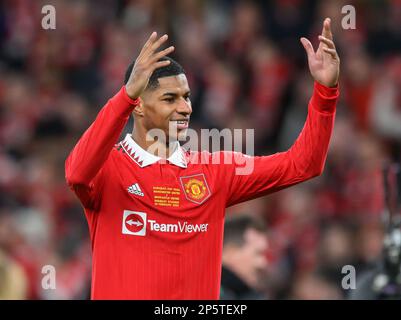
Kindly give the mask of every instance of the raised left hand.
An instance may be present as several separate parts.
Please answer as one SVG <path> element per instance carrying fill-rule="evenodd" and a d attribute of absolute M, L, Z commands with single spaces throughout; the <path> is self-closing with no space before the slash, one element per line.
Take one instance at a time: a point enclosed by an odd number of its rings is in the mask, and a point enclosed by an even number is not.
<path fill-rule="evenodd" d="M 330 18 L 326 18 L 323 23 L 323 28 L 322 33 L 319 37 L 320 43 L 316 53 L 310 41 L 304 37 L 300 39 L 307 53 L 309 68 L 314 80 L 328 87 L 334 87 L 338 84 L 339 75 L 340 59 L 336 50 L 330 26 L 331 22 Z"/>

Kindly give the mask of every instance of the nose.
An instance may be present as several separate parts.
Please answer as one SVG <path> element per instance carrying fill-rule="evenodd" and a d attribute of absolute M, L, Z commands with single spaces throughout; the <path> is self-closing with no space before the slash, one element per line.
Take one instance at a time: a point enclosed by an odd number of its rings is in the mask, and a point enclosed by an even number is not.
<path fill-rule="evenodd" d="M 178 104 L 176 112 L 182 114 L 186 115 L 190 115 L 192 113 L 192 109 L 191 102 L 188 100 L 182 99 Z"/>

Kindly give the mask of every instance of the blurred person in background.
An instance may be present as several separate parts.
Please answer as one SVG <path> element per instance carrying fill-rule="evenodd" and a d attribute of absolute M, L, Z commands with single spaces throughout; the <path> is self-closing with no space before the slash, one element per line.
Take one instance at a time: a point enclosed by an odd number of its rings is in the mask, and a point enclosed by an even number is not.
<path fill-rule="evenodd" d="M 312 272 L 308 272 L 308 273 L 295 276 L 295 280 L 291 285 L 292 288 L 289 294 L 288 298 L 296 300 L 339 300 L 343 298 L 341 291 L 337 286 L 328 281 L 322 276 Z"/>
<path fill-rule="evenodd" d="M 385 63 L 383 70 L 376 78 L 375 85 L 373 88 L 370 110 L 370 119 L 372 127 L 382 138 L 395 142 L 401 142 L 401 75 L 401 57 L 390 59 L 390 60 Z"/>
<path fill-rule="evenodd" d="M 357 261 L 355 255 L 355 249 L 352 229 L 343 224 L 336 224 L 334 223 L 327 226 L 322 230 L 321 239 L 319 239 L 318 258 L 316 269 L 316 276 L 319 276 L 326 284 L 334 289 L 336 288 L 341 295 L 337 298 L 344 298 L 347 292 L 341 286 L 344 275 L 342 272 L 342 268 L 347 265 L 351 265 L 360 270 L 357 266 Z"/>
<path fill-rule="evenodd" d="M 10 257 L 0 250 L 0 300 L 17 300 L 26 299 L 28 296 L 28 290 L 27 279 L 23 268 Z"/>
<path fill-rule="evenodd" d="M 222 261 L 222 269 L 220 299 L 226 300 L 227 299 L 243 300 L 250 299 L 268 299 L 265 293 L 265 289 L 268 262 L 266 252 L 267 254 L 268 243 L 266 229 L 263 223 L 248 215 L 240 214 L 229 218 L 225 221 Z"/>

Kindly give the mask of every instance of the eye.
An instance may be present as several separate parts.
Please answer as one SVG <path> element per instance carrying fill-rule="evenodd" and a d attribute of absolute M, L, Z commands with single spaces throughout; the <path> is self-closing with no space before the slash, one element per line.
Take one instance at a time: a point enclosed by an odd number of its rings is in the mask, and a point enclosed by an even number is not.
<path fill-rule="evenodd" d="M 185 100 L 189 101 L 190 100 L 190 96 L 188 95 L 184 97 L 185 99 Z"/>
<path fill-rule="evenodd" d="M 169 103 L 170 103 L 174 102 L 174 98 L 166 98 L 162 100 L 165 101 Z"/>

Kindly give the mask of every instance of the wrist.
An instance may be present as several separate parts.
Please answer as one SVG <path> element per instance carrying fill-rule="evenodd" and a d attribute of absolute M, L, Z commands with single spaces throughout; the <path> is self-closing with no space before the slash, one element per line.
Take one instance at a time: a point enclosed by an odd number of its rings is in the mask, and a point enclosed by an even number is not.
<path fill-rule="evenodd" d="M 333 87 L 329 87 L 320 83 L 315 80 L 314 87 L 314 92 L 312 98 L 312 103 L 317 110 L 321 112 L 326 112 L 331 113 L 335 111 L 336 103 L 338 99 L 339 95 L 339 87 L 338 83 Z"/>
<path fill-rule="evenodd" d="M 140 98 L 138 97 L 134 97 L 131 95 L 129 93 L 125 84 L 123 88 L 124 95 L 127 101 L 131 104 L 137 106 L 135 105 L 139 105 L 140 101 Z"/>
<path fill-rule="evenodd" d="M 315 80 L 315 84 L 316 83 L 321 86 L 327 88 L 332 88 L 334 89 L 338 87 L 338 81 L 337 81 L 333 84 L 326 84 L 319 82 L 321 81 Z"/>

